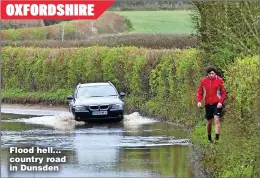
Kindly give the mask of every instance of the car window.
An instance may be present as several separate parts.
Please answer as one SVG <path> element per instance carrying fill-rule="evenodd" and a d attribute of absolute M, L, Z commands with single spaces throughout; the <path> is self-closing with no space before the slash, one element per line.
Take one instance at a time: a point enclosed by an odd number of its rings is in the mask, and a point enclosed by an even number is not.
<path fill-rule="evenodd" d="M 103 85 L 105 86 L 99 85 L 101 86 L 93 86 L 83 87 L 79 88 L 78 92 L 77 93 L 77 97 L 98 97 L 113 96 L 117 96 L 118 94 L 116 90 L 111 86 L 109 86 Z"/>

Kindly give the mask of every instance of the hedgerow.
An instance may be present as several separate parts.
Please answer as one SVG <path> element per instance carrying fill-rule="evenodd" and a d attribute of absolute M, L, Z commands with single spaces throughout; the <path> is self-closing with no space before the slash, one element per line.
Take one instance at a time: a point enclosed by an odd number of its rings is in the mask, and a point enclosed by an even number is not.
<path fill-rule="evenodd" d="M 185 119 L 191 114 L 196 115 L 196 111 L 192 109 L 187 112 L 182 112 L 183 109 L 194 106 L 194 94 L 202 66 L 199 56 L 199 51 L 195 49 L 177 50 L 156 50 L 132 47 L 118 47 L 112 48 L 95 46 L 87 48 L 67 48 L 53 49 L 47 48 L 3 47 L 2 52 L 3 62 L 2 83 L 2 87 L 4 91 L 10 90 L 28 92 L 47 92 L 54 93 L 58 90 L 72 91 L 78 83 L 106 81 L 110 81 L 114 83 L 120 91 L 126 92 L 128 96 L 126 100 L 128 109 L 133 110 L 146 111 L 148 115 L 159 116 L 157 110 L 161 107 L 153 108 L 154 102 L 169 106 L 169 102 L 177 109 L 171 110 L 167 109 L 161 111 L 160 118 L 167 118 L 173 121 L 175 119 L 184 124 L 192 124 L 192 121 Z M 40 97 L 36 95 L 27 100 L 34 100 L 41 101 Z M 10 97 L 4 94 L 3 101 L 8 102 Z M 58 103 L 66 104 L 66 95 Z M 181 105 L 176 104 L 181 101 Z M 46 98 L 42 101 L 46 102 Z"/>
<path fill-rule="evenodd" d="M 64 40 L 63 42 L 60 40 L 44 40 L 38 41 L 34 40 L 12 41 L 2 41 L 1 46 L 25 47 L 60 48 L 84 47 L 99 46 L 115 47 L 130 46 L 143 47 L 155 49 L 167 49 L 178 48 L 183 49 L 191 47 L 196 47 L 199 45 L 196 36 L 187 35 L 185 34 L 181 35 L 175 34 L 139 34 L 133 33 L 135 34 L 117 34 L 95 35 L 90 36 L 86 39 L 72 40 Z M 13 33 L 13 38 L 19 38 L 15 37 L 15 33 Z M 57 39 L 61 37 L 57 36 Z"/>

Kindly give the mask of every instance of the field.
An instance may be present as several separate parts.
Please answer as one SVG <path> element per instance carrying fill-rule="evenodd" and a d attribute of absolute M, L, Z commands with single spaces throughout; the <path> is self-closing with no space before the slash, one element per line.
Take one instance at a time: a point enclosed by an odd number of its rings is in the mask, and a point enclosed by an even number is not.
<path fill-rule="evenodd" d="M 61 42 L 61 25 L 59 24 L 43 27 L 24 28 L 16 29 L 2 30 L 1 33 L 2 40 L 5 42 L 0 45 L 3 46 L 26 46 L 49 47 L 53 48 L 58 47 L 85 47 L 97 45 L 113 47 L 118 46 L 131 46 L 144 47 L 156 49 L 175 48 L 195 47 L 198 43 L 196 36 L 189 35 L 192 33 L 192 26 L 190 14 L 190 11 L 181 10 L 179 11 L 113 11 L 105 12 L 97 21 L 71 21 L 65 23 L 64 36 L 64 42 Z"/>
<path fill-rule="evenodd" d="M 112 11 L 114 12 L 127 17 L 132 23 L 135 30 L 133 33 L 172 33 L 179 34 L 188 33 L 192 33 L 192 26 L 190 14 L 191 12 L 189 11 L 181 10 L 179 11 Z"/>

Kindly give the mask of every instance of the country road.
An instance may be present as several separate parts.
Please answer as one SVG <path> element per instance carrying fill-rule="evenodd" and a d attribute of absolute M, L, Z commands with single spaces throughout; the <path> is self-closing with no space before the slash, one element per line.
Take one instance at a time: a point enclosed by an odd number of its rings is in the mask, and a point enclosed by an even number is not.
<path fill-rule="evenodd" d="M 26 177 L 51 177 L 55 176 L 60 177 L 164 177 L 168 176 L 175 177 L 192 177 L 192 173 L 188 166 L 189 139 L 187 139 L 187 133 L 182 129 L 170 124 L 160 122 L 154 119 L 142 117 L 136 112 L 125 116 L 125 119 L 119 123 L 92 123 L 76 122 L 66 108 L 62 107 L 43 106 L 1 105 L 1 174 L 4 177 L 14 177 L 19 176 Z M 32 153 L 10 153 L 10 149 L 14 147 L 22 151 L 27 150 L 23 148 L 31 149 Z M 37 149 L 54 150 L 44 153 L 38 153 Z"/>

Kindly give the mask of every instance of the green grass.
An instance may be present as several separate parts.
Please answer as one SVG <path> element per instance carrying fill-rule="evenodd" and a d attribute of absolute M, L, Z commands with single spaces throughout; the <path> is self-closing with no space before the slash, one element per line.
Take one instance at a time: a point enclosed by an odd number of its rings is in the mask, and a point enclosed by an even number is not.
<path fill-rule="evenodd" d="M 133 33 L 174 33 L 178 34 L 187 33 L 192 33 L 192 27 L 191 18 L 190 16 L 191 12 L 189 11 L 182 10 L 178 11 L 112 11 L 119 14 L 125 16 L 132 22 L 134 30 Z"/>

